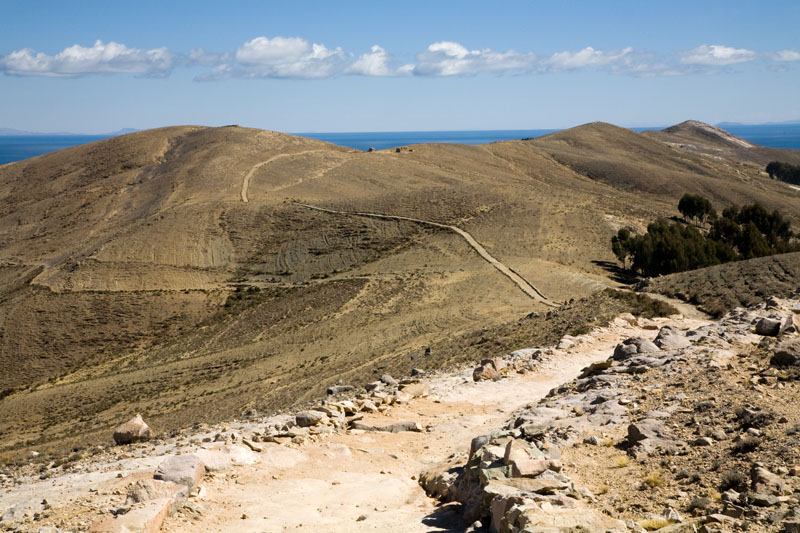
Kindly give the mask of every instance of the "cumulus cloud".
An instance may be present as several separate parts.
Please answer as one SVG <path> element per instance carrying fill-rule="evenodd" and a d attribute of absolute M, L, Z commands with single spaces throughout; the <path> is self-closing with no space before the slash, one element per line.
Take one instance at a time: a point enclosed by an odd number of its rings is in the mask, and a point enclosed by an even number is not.
<path fill-rule="evenodd" d="M 524 71 L 531 70 L 534 66 L 537 57 L 532 53 L 520 53 L 512 50 L 504 52 L 495 52 L 490 49 L 470 50 L 457 42 L 441 41 L 432 44 L 424 51 L 416 55 L 417 63 L 412 66 L 401 67 L 401 71 L 424 76 L 443 76 L 472 75 L 482 72 Z"/>
<path fill-rule="evenodd" d="M 166 76 L 173 68 L 173 56 L 165 47 L 147 50 L 129 48 L 123 44 L 112 42 L 107 43 L 97 40 L 92 47 L 84 47 L 77 44 L 67 48 L 55 55 L 49 55 L 26 48 L 12 52 L 5 56 L 0 56 L 0 71 L 18 76 L 77 77 L 91 74 L 130 73 L 149 76 Z"/>
<path fill-rule="evenodd" d="M 702 45 L 683 53 L 681 63 L 693 65 L 718 66 L 722 66 L 751 61 L 756 58 L 756 52 L 745 49 L 740 49 L 719 45 Z"/>
<path fill-rule="evenodd" d="M 790 49 L 758 54 L 754 51 L 719 45 L 701 45 L 691 50 L 670 54 L 655 54 L 629 47 L 615 50 L 598 50 L 590 46 L 576 51 L 561 51 L 548 56 L 537 56 L 534 52 L 496 51 L 489 48 L 470 49 L 456 41 L 436 41 L 415 55 L 415 61 L 398 66 L 389 51 L 376 44 L 368 52 L 357 55 L 337 47 L 333 48 L 298 37 L 272 37 L 260 36 L 245 42 L 234 51 L 218 53 L 198 48 L 190 50 L 188 54 L 171 52 L 165 48 L 145 49 L 130 48 L 121 43 L 96 41 L 92 47 L 73 45 L 54 55 L 50 55 L 25 48 L 0 57 L 0 72 L 10 75 L 27 76 L 75 77 L 93 74 L 130 73 L 145 76 L 167 76 L 175 67 L 203 67 L 205 71 L 196 76 L 196 80 L 217 80 L 231 78 L 275 78 L 322 79 L 345 75 L 370 76 L 415 76 L 438 77 L 469 76 L 486 73 L 540 74 L 592 69 L 633 76 L 663 76 L 723 72 L 720 67 L 756 60 L 773 61 L 777 63 L 800 61 L 800 52 Z"/>
<path fill-rule="evenodd" d="M 308 79 L 329 77 L 341 72 L 345 67 L 346 56 L 341 48 L 329 49 L 324 45 L 310 42 L 304 39 L 295 37 L 290 38 L 278 37 L 271 38 L 257 37 L 245 43 L 236 50 L 235 59 L 242 68 L 245 75 L 249 77 L 302 78 Z"/>
<path fill-rule="evenodd" d="M 788 49 L 784 49 L 770 55 L 775 61 L 786 62 L 800 61 L 800 52 L 794 50 Z"/>
<path fill-rule="evenodd" d="M 397 74 L 397 71 L 393 71 L 391 67 L 391 58 L 388 52 L 378 45 L 373 45 L 369 53 L 361 54 L 347 69 L 347 73 L 352 74 L 358 74 L 368 76 L 389 76 Z"/>
<path fill-rule="evenodd" d="M 553 54 L 550 58 L 544 61 L 544 65 L 547 69 L 556 71 L 563 70 L 572 70 L 590 67 L 607 66 L 623 64 L 633 51 L 633 47 L 628 47 L 621 50 L 603 51 L 594 49 L 593 47 L 589 46 L 577 52 L 564 51 Z"/>

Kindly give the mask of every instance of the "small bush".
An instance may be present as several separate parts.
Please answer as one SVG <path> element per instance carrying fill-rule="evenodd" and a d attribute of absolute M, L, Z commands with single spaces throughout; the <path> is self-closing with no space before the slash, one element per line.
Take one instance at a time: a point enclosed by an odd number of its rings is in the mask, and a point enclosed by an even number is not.
<path fill-rule="evenodd" d="M 644 486 L 651 488 L 661 487 L 665 484 L 662 476 L 660 472 L 650 472 L 644 479 Z"/>
<path fill-rule="evenodd" d="M 748 486 L 748 479 L 746 475 L 738 471 L 730 471 L 723 474 L 720 486 L 721 491 L 733 490 L 740 492 L 747 490 Z"/>
<path fill-rule="evenodd" d="M 702 511 L 706 510 L 711 505 L 712 501 L 710 498 L 698 496 L 693 498 L 689 504 L 688 507 L 689 512 L 694 512 L 695 510 Z"/>
<path fill-rule="evenodd" d="M 736 413 L 738 421 L 743 428 L 756 428 L 758 429 L 763 428 L 771 424 L 775 417 L 775 414 L 771 412 L 753 411 L 741 408 L 737 408 Z"/>
<path fill-rule="evenodd" d="M 629 461 L 628 457 L 624 456 L 620 456 L 615 459 L 615 464 L 617 468 L 624 468 L 628 466 L 629 462 Z"/>
<path fill-rule="evenodd" d="M 760 438 L 753 436 L 746 436 L 734 444 L 732 451 L 733 454 L 740 454 L 749 453 L 755 450 L 759 447 L 762 442 Z"/>

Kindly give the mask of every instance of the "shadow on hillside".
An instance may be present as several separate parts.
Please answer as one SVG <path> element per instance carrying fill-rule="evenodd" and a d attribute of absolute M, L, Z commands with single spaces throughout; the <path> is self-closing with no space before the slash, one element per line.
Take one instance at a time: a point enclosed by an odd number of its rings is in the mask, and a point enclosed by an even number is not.
<path fill-rule="evenodd" d="M 635 285 L 640 280 L 637 276 L 631 272 L 622 268 L 616 262 L 593 260 L 591 262 L 607 271 L 610 275 L 611 279 L 619 283 L 631 286 Z"/>
<path fill-rule="evenodd" d="M 461 504 L 446 504 L 438 506 L 432 513 L 423 518 L 422 523 L 431 528 L 431 531 L 438 531 L 452 533 L 463 533 L 470 526 L 464 522 L 461 512 Z"/>

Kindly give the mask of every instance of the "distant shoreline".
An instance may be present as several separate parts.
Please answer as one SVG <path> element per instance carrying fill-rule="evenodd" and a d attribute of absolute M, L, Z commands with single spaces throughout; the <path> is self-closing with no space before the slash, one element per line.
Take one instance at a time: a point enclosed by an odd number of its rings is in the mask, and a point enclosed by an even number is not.
<path fill-rule="evenodd" d="M 533 138 L 559 131 L 562 129 L 530 129 L 526 130 L 463 130 L 388 132 L 330 132 L 294 133 L 297 135 L 365 151 L 371 148 L 378 150 L 423 143 L 454 143 L 471 145 L 527 138 Z M 70 147 L 97 141 L 115 136 L 115 134 L 91 135 L 66 134 L 62 135 L 26 134 L 19 135 L 0 135 L 0 164 L 5 164 L 49 153 Z M 754 144 L 772 148 L 800 149 L 800 124 L 777 124 L 773 125 L 730 125 L 725 130 Z M 639 132 L 658 129 L 661 127 L 637 127 L 629 129 Z"/>

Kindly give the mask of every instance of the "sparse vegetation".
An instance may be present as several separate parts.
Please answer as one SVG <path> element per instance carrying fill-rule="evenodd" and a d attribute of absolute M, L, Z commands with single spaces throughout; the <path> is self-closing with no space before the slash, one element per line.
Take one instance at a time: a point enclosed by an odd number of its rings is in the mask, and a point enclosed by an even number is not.
<path fill-rule="evenodd" d="M 674 274 L 651 280 L 646 290 L 660 293 L 692 303 L 712 316 L 717 317 L 736 307 L 746 307 L 756 303 L 771 295 L 782 297 L 787 296 L 796 289 L 795 280 L 800 277 L 800 253 L 790 253 L 719 265 L 698 270 Z"/>

